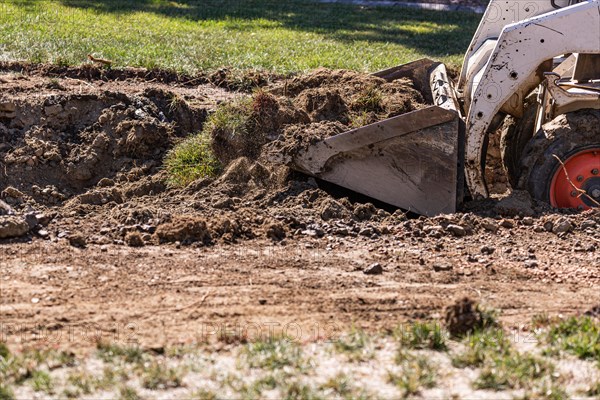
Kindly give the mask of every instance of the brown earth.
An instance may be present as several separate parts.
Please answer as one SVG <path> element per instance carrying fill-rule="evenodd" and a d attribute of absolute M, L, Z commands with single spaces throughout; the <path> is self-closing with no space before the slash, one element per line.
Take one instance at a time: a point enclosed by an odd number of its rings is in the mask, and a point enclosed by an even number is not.
<path fill-rule="evenodd" d="M 286 330 L 298 325 L 307 339 L 325 337 L 355 324 L 370 329 L 388 328 L 406 319 L 440 318 L 446 305 L 466 295 L 501 311 L 507 324 L 526 324 L 534 313 L 582 313 L 600 303 L 600 215 L 596 210 L 577 215 L 555 212 L 521 192 L 466 205 L 464 213 L 417 219 L 326 185 L 270 162 L 266 152 L 290 152 L 314 140 L 355 126 L 420 108 L 425 102 L 409 81 L 388 82 L 348 71 L 318 70 L 310 74 L 288 79 L 252 75 L 234 82 L 253 82 L 263 88 L 251 98 L 254 149 L 226 138 L 215 145 L 227 167 L 217 179 L 200 179 L 183 188 L 168 187 L 161 163 L 167 150 L 184 137 L 199 130 L 218 104 L 245 97 L 223 72 L 223 80 L 173 76 L 157 71 L 101 72 L 91 69 L 57 71 L 52 67 L 29 66 L 19 72 L 14 63 L 0 73 L 0 219 L 0 232 L 10 232 L 0 239 L 0 306 L 3 341 L 33 345 L 51 333 L 60 347 L 86 348 L 97 338 L 131 337 L 149 346 L 207 340 L 220 326 Z M 364 270 L 379 263 L 382 274 L 364 274 Z"/>

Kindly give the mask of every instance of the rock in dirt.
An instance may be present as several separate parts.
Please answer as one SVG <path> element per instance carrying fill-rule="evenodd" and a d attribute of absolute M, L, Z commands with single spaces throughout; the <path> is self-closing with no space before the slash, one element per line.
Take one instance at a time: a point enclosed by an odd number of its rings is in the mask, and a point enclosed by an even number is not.
<path fill-rule="evenodd" d="M 10 206 L 6 203 L 4 201 L 0 200 L 0 216 L 6 215 L 10 215 L 14 214 L 14 211 L 11 206 Z"/>
<path fill-rule="evenodd" d="M 469 297 L 464 297 L 447 307 L 445 313 L 445 325 L 451 335 L 456 336 L 462 336 L 475 330 L 483 327 L 486 322 L 483 316 L 478 303 Z"/>
<path fill-rule="evenodd" d="M 69 236 L 68 240 L 70 245 L 74 247 L 83 248 L 87 247 L 87 241 L 84 235 L 80 234 L 74 234 Z"/>
<path fill-rule="evenodd" d="M 333 219 L 343 219 L 349 217 L 350 215 L 349 211 L 339 202 L 333 199 L 329 199 L 324 201 L 320 212 L 321 218 L 326 221 Z"/>
<path fill-rule="evenodd" d="M 447 230 L 457 237 L 462 237 L 466 235 L 466 231 L 464 227 L 463 227 L 459 225 L 451 224 L 447 226 Z"/>
<path fill-rule="evenodd" d="M 374 263 L 364 270 L 363 273 L 366 275 L 379 275 L 383 273 L 383 268 L 380 263 Z"/>
<path fill-rule="evenodd" d="M 207 244 L 211 242 L 211 236 L 206 223 L 204 219 L 196 218 L 191 218 L 187 219 L 182 217 L 178 217 L 171 222 L 160 225 L 156 231 L 156 235 L 161 243 L 170 243 L 179 242 L 183 244 L 190 244 L 196 242 Z"/>
<path fill-rule="evenodd" d="M 13 238 L 22 236 L 26 234 L 30 229 L 28 224 L 23 218 L 15 216 L 9 216 L 5 215 L 0 217 L 0 239 L 9 238 Z"/>
<path fill-rule="evenodd" d="M 559 234 L 566 233 L 572 230 L 573 226 L 570 221 L 565 218 L 559 218 L 554 224 L 552 228 L 553 233 L 558 235 Z"/>
<path fill-rule="evenodd" d="M 277 221 L 266 221 L 265 224 L 265 233 L 267 237 L 274 241 L 279 241 L 283 240 L 286 236 L 285 229 L 283 225 Z"/>

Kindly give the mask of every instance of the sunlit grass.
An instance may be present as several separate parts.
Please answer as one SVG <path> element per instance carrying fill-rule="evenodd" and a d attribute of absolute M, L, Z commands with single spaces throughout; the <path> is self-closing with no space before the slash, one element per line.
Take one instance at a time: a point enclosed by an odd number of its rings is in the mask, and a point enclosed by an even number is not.
<path fill-rule="evenodd" d="M 190 73 L 217 69 L 225 66 L 242 69 L 264 69 L 283 73 L 307 70 L 321 66 L 373 71 L 428 56 L 458 66 L 481 17 L 473 14 L 451 13 L 407 9 L 396 7 L 380 8 L 318 3 L 302 0 L 281 1 L 272 0 L 140 1 L 46 1 L 26 2 L 13 0 L 0 3 L 0 59 L 14 59 L 70 65 L 77 65 L 87 61 L 87 54 L 112 60 L 114 67 L 134 66 L 159 67 Z"/>

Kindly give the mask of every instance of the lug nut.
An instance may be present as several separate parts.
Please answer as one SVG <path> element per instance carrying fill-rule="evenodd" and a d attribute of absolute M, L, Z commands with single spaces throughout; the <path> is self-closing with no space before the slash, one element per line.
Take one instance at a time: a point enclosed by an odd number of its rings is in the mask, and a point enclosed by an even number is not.
<path fill-rule="evenodd" d="M 598 175 L 599 171 L 598 169 L 594 169 L 591 171 L 593 175 Z"/>
<path fill-rule="evenodd" d="M 576 176 L 578 177 L 576 178 L 578 182 L 582 182 L 584 178 L 582 175 L 578 175 L 580 176 Z"/>
<path fill-rule="evenodd" d="M 571 194 L 572 197 L 577 197 L 578 193 L 576 191 L 572 191 Z"/>
<path fill-rule="evenodd" d="M 600 189 L 594 189 L 591 193 L 592 197 L 596 198 L 600 198 Z"/>

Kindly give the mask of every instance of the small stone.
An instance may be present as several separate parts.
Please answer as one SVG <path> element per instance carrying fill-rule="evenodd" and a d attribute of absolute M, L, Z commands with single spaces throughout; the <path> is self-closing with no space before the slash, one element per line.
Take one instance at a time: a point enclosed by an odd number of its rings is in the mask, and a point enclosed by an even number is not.
<path fill-rule="evenodd" d="M 2 196 L 7 197 L 11 197 L 14 199 L 21 199 L 26 196 L 20 190 L 15 188 L 11 186 L 8 187 L 2 191 Z"/>
<path fill-rule="evenodd" d="M 31 299 L 31 303 L 35 304 L 39 303 L 40 299 L 36 297 L 34 297 Z"/>
<path fill-rule="evenodd" d="M 539 265 L 537 261 L 535 260 L 526 260 L 525 263 L 524 262 L 526 268 L 537 268 Z"/>
<path fill-rule="evenodd" d="M 373 236 L 374 232 L 372 228 L 368 227 L 367 227 L 365 228 L 364 228 L 359 231 L 359 235 L 369 237 Z"/>
<path fill-rule="evenodd" d="M 10 238 L 19 237 L 24 235 L 28 232 L 30 228 L 26 221 L 22 218 L 14 216 L 0 216 L 0 239 L 5 238 Z"/>
<path fill-rule="evenodd" d="M 434 264 L 433 266 L 433 270 L 436 272 L 441 272 L 450 271 L 454 268 L 450 265 L 438 264 Z"/>
<path fill-rule="evenodd" d="M 553 229 L 554 224 L 553 223 L 552 221 L 548 221 L 544 223 L 543 227 L 547 232 L 551 232 Z"/>
<path fill-rule="evenodd" d="M 38 231 L 37 230 L 37 234 L 41 237 L 45 239 L 49 238 L 49 232 L 47 230 L 43 229 L 42 229 Z"/>
<path fill-rule="evenodd" d="M 569 221 L 564 218 L 560 218 L 553 227 L 552 230 L 553 233 L 558 235 L 559 234 L 568 232 L 572 230 L 573 226 Z"/>
<path fill-rule="evenodd" d="M 31 229 L 32 229 L 38 225 L 38 221 L 39 222 L 35 213 L 29 213 L 25 215 L 25 221 L 28 225 L 30 230 Z"/>
<path fill-rule="evenodd" d="M 486 255 L 490 255 L 494 253 L 495 252 L 495 248 L 494 247 L 485 245 L 480 250 L 482 254 Z"/>
<path fill-rule="evenodd" d="M 383 268 L 380 263 L 375 263 L 371 265 L 368 268 L 363 271 L 364 274 L 369 275 L 378 275 L 383 273 Z"/>
<path fill-rule="evenodd" d="M 597 227 L 599 225 L 593 220 L 586 220 L 581 223 L 581 229 L 584 230 L 589 229 L 593 229 Z"/>
<path fill-rule="evenodd" d="M 259 301 L 258 301 L 260 305 L 264 305 L 267 304 L 267 300 L 265 299 L 259 299 Z"/>
<path fill-rule="evenodd" d="M 466 235 L 466 230 L 462 226 L 453 224 L 449 224 L 446 229 L 450 232 L 455 236 L 458 237 L 462 237 Z"/>
<path fill-rule="evenodd" d="M 515 227 L 515 225 L 513 221 L 505 219 L 504 219 L 500 221 L 500 226 L 507 229 L 511 229 Z"/>
<path fill-rule="evenodd" d="M 0 215 L 10 215 L 14 214 L 14 211 L 11 206 L 4 202 L 5 201 L 0 200 Z"/>
<path fill-rule="evenodd" d="M 488 220 L 485 220 L 481 222 L 481 226 L 486 230 L 495 233 L 497 232 L 499 228 L 498 224 L 492 221 Z"/>
<path fill-rule="evenodd" d="M 100 187 L 110 187 L 114 185 L 114 181 L 112 179 L 108 178 L 105 177 L 100 180 L 97 185 Z"/>
<path fill-rule="evenodd" d="M 70 246 L 81 248 L 85 248 L 87 244 L 86 238 L 83 235 L 79 234 L 74 234 L 76 235 L 72 235 L 68 238 Z"/>
<path fill-rule="evenodd" d="M 525 226 L 532 226 L 534 222 L 533 218 L 531 217 L 524 217 L 522 220 L 522 224 Z"/>

